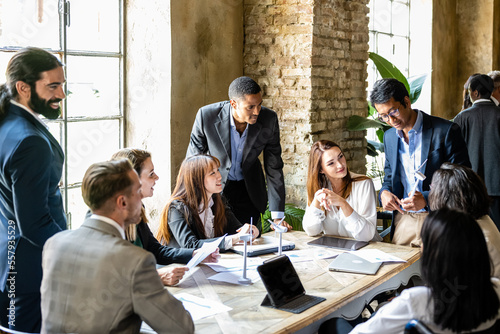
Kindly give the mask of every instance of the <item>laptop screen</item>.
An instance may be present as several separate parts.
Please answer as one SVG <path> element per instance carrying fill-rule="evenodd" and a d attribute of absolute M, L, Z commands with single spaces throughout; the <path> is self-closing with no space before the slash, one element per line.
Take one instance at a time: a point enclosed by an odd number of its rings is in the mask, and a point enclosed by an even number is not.
<path fill-rule="evenodd" d="M 282 255 L 273 258 L 265 262 L 257 268 L 259 273 L 268 293 L 269 298 L 273 306 L 279 307 L 296 298 L 305 294 L 304 288 L 290 260 L 286 255 Z"/>

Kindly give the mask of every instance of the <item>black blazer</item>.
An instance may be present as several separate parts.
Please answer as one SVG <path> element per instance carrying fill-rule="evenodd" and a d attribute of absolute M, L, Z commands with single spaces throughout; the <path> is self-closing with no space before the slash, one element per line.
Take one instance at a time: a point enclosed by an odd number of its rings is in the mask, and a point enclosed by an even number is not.
<path fill-rule="evenodd" d="M 495 105 L 492 101 L 476 103 L 471 107 L 459 113 L 454 120 L 460 127 L 467 146 L 471 162 L 472 168 L 484 180 L 489 196 L 500 196 L 500 172 L 498 171 L 500 158 L 500 108 Z"/>
<path fill-rule="evenodd" d="M 171 237 L 168 246 L 174 247 L 201 248 L 205 242 L 213 241 L 218 238 L 204 239 L 204 232 L 196 228 L 194 221 L 194 217 L 190 214 L 187 216 L 187 221 L 184 213 L 187 208 L 185 204 L 179 201 L 173 201 L 168 212 L 168 226 Z M 226 207 L 225 214 L 226 214 L 227 224 L 223 232 L 229 235 L 236 233 L 236 230 L 243 226 L 236 218 L 230 209 Z M 222 240 L 219 246 L 220 251 L 225 251 L 225 240 Z"/>
<path fill-rule="evenodd" d="M 192 257 L 194 249 L 180 248 L 175 248 L 167 246 L 161 245 L 152 233 L 147 223 L 141 221 L 137 226 L 137 235 L 140 239 L 143 245 L 144 249 L 150 252 L 155 256 L 157 264 L 166 265 L 173 263 L 180 263 L 185 264 L 189 262 Z"/>
<path fill-rule="evenodd" d="M 280 134 L 277 113 L 263 106 L 256 123 L 249 126 L 241 165 L 246 187 L 253 204 L 261 213 L 265 211 L 269 199 L 269 211 L 284 211 L 285 199 L 285 189 L 283 173 L 283 162 L 281 156 Z M 193 127 L 187 152 L 187 156 L 203 153 L 207 153 L 218 158 L 221 163 L 220 171 L 223 184 L 226 182 L 231 165 L 231 138 L 230 127 L 231 107 L 229 101 L 225 101 L 205 106 L 199 109 Z M 262 166 L 258 157 L 263 151 L 265 178 L 263 173 Z"/>

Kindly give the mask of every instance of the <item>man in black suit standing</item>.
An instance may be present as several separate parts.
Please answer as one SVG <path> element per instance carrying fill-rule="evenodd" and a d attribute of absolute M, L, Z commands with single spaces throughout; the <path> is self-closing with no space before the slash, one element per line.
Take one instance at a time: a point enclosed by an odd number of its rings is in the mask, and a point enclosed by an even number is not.
<path fill-rule="evenodd" d="M 495 105 L 490 98 L 494 87 L 493 80 L 488 75 L 478 74 L 471 78 L 469 86 L 469 91 L 470 97 L 473 103 L 472 107 L 464 110 L 457 115 L 454 120 L 460 127 L 467 146 L 472 167 L 473 170 L 483 178 L 489 194 L 493 201 L 491 205 L 490 212 L 491 219 L 495 222 L 496 226 L 500 229 L 500 175 L 498 162 L 500 154 L 500 108 Z"/>
<path fill-rule="evenodd" d="M 199 109 L 193 127 L 187 152 L 187 156 L 203 153 L 207 153 L 218 158 L 221 162 L 220 171 L 224 188 L 223 192 L 237 219 L 242 223 L 249 223 L 251 218 L 261 232 L 260 213 L 264 213 L 269 198 L 269 208 L 275 222 L 279 222 L 284 216 L 285 191 L 278 119 L 277 115 L 274 111 L 262 106 L 262 94 L 261 87 L 252 79 L 248 77 L 239 77 L 230 84 L 229 91 L 229 100 L 208 105 Z M 265 178 L 258 157 L 263 151 Z M 291 225 L 283 222 L 290 230 Z"/>

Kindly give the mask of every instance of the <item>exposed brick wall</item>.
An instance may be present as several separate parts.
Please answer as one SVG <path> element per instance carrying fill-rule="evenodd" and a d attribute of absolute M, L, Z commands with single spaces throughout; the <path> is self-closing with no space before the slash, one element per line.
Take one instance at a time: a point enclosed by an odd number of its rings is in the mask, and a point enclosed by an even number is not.
<path fill-rule="evenodd" d="M 319 139 L 330 139 L 339 143 L 346 153 L 351 170 L 365 173 L 365 145 L 364 132 L 349 132 L 344 128 L 349 115 L 366 115 L 366 62 L 368 58 L 368 35 L 367 0 L 342 1 L 338 0 L 244 0 L 245 39 L 244 46 L 244 74 L 253 78 L 262 86 L 264 93 L 264 105 L 276 111 L 279 115 L 287 197 L 286 201 L 305 206 L 307 199 L 305 186 L 309 151 L 313 142 Z"/>

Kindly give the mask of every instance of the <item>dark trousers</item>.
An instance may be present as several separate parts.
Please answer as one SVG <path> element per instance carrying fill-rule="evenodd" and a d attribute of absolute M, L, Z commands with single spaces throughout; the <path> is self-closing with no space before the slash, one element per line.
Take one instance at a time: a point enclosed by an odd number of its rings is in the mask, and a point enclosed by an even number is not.
<path fill-rule="evenodd" d="M 500 196 L 490 196 L 492 200 L 492 202 L 490 208 L 490 217 L 493 221 L 499 230 L 500 230 Z"/>
<path fill-rule="evenodd" d="M 30 333 L 39 333 L 41 328 L 41 311 L 40 307 L 41 299 L 39 292 L 27 294 L 10 293 L 7 288 L 4 292 L 0 292 L 0 322 L 2 326 L 15 330 Z M 10 295 L 14 298 L 9 298 L 9 293 Z"/>
<path fill-rule="evenodd" d="M 262 227 L 260 215 L 261 213 L 253 204 L 248 194 L 244 180 L 238 181 L 233 181 L 227 180 L 223 192 L 223 194 L 236 218 L 243 224 L 250 223 L 250 218 L 253 218 L 253 224 L 258 228 L 260 233 L 262 231 Z"/>

